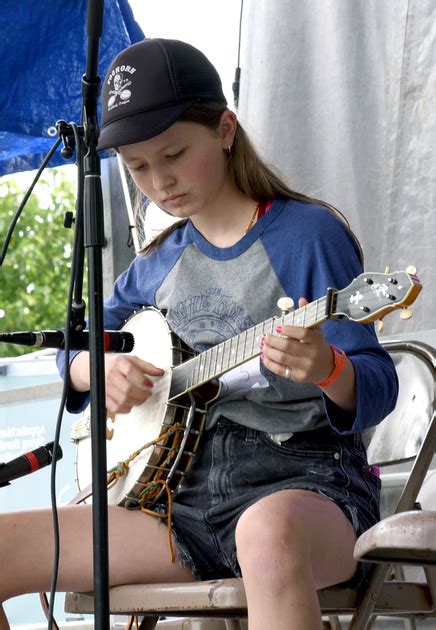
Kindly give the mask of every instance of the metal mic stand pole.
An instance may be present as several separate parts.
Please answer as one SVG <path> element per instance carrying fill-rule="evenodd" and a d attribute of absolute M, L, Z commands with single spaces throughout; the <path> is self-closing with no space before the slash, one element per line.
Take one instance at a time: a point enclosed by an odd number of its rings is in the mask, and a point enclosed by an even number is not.
<path fill-rule="evenodd" d="M 104 369 L 103 297 L 102 250 L 104 244 L 104 225 L 103 202 L 100 169 L 100 159 L 96 150 L 99 132 L 97 116 L 97 104 L 100 88 L 100 80 L 98 73 L 99 39 L 102 33 L 104 0 L 88 0 L 87 28 L 88 46 L 86 74 L 82 77 L 83 117 L 85 136 L 84 179 L 84 245 L 87 251 L 88 265 L 90 336 L 91 429 L 93 498 L 92 502 L 93 522 L 93 551 L 94 573 L 95 628 L 101 630 L 109 630 L 109 573 L 108 550 L 108 528 L 106 442 L 105 376 Z"/>

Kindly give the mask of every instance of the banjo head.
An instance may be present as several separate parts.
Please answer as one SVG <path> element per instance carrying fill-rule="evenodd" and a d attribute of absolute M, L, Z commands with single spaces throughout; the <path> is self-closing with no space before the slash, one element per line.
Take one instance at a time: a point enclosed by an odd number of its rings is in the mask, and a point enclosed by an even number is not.
<path fill-rule="evenodd" d="M 130 353 L 166 371 L 162 377 L 150 377 L 154 384 L 151 395 L 143 404 L 136 406 L 127 414 L 118 414 L 107 420 L 106 447 L 108 472 L 116 467 L 119 462 L 125 462 L 144 445 L 156 439 L 160 434 L 163 422 L 169 413 L 167 403 L 170 389 L 174 356 L 173 335 L 162 313 L 151 306 L 136 313 L 125 323 L 121 330 L 133 333 L 136 345 Z M 137 484 L 138 480 L 145 481 L 156 470 L 152 467 L 158 463 L 160 449 L 150 445 L 139 453 L 129 464 L 127 474 L 121 477 L 108 491 L 108 503 L 113 504 L 123 504 L 127 495 L 139 492 L 142 486 Z M 92 482 L 90 415 L 89 405 L 73 429 L 72 439 L 77 442 L 76 463 L 77 484 L 80 492 L 88 487 Z"/>

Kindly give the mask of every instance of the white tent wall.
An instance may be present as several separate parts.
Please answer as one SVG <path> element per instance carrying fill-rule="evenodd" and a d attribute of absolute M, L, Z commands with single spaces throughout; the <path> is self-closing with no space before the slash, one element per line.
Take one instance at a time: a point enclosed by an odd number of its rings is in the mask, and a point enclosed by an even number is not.
<path fill-rule="evenodd" d="M 436 0 L 245 0 L 242 27 L 241 62 L 241 89 L 238 114 L 263 156 L 278 167 L 293 188 L 330 202 L 346 215 L 363 246 L 366 270 L 384 271 L 386 264 L 393 270 L 415 265 L 424 289 L 413 308 L 414 317 L 406 322 L 395 315 L 386 319 L 384 332 L 389 334 L 436 329 L 436 161 L 433 156 L 436 143 Z"/>

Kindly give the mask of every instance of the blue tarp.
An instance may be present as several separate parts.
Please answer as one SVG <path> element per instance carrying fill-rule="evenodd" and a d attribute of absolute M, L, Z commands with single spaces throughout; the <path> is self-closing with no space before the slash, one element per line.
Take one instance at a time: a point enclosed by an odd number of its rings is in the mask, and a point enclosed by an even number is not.
<path fill-rule="evenodd" d="M 0 90 L 0 175 L 38 168 L 56 138 L 50 137 L 48 131 L 60 119 L 80 124 L 82 103 L 82 77 L 86 70 L 86 58 L 88 43 L 86 28 L 88 0 L 2 0 L 0 7 L 0 55 L 2 71 L 2 86 Z M 135 20 L 127 0 L 105 0 L 103 30 L 103 35 L 100 41 L 99 76 L 103 79 L 109 64 L 119 50 L 145 37 Z M 65 164 L 59 149 L 50 162 L 51 166 Z"/>

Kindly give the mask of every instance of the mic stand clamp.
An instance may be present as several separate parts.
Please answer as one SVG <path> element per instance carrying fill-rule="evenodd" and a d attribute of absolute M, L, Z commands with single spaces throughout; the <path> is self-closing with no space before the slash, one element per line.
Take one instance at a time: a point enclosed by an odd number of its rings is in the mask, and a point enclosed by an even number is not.
<path fill-rule="evenodd" d="M 73 249 L 75 253 L 74 262 L 74 267 L 72 271 L 74 279 L 74 297 L 72 303 L 68 329 L 72 332 L 82 332 L 85 326 L 85 303 L 82 298 L 84 266 L 83 233 L 83 163 L 84 147 L 83 149 L 85 131 L 83 126 L 79 126 L 61 119 L 57 121 L 55 126 L 63 146 L 60 154 L 66 159 L 70 159 L 76 149 L 76 161 L 78 168 L 78 188 L 76 204 L 76 218 L 70 210 L 64 214 L 64 219 L 63 224 L 66 229 L 70 229 L 75 223 L 76 227 L 74 239 Z"/>
<path fill-rule="evenodd" d="M 72 125 L 61 119 L 56 122 L 55 127 L 61 139 L 63 144 L 63 148 L 61 150 L 61 154 L 64 159 L 70 159 L 73 157 L 76 143 L 73 128 L 72 130 Z M 77 129 L 81 136 L 83 136 L 83 127 L 78 127 Z"/>

